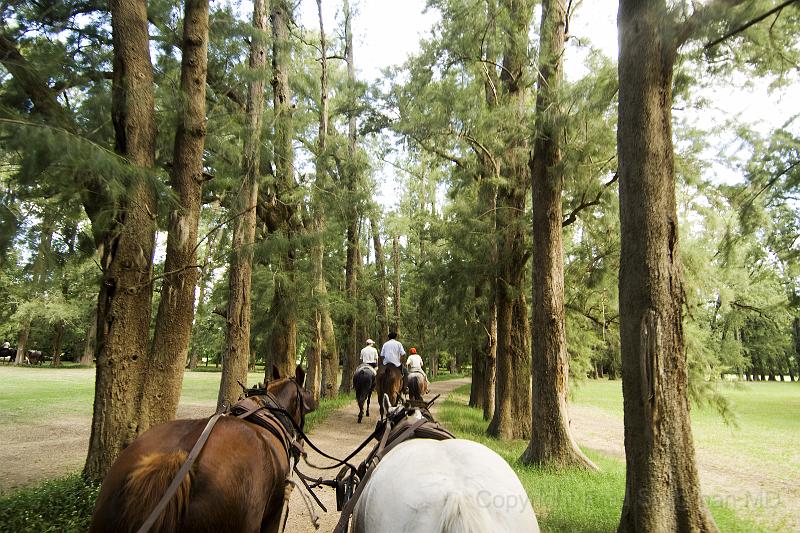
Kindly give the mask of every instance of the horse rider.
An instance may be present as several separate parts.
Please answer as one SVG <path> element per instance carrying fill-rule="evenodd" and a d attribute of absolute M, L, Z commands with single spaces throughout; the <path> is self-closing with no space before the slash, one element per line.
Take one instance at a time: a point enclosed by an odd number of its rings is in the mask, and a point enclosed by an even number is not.
<path fill-rule="evenodd" d="M 363 364 L 367 364 L 373 368 L 377 370 L 378 362 L 378 353 L 375 347 L 374 348 L 375 341 L 371 339 L 366 339 L 366 346 L 361 350 L 360 355 L 360 359 Z"/>
<path fill-rule="evenodd" d="M 400 368 L 403 376 L 403 388 L 406 389 L 407 378 L 408 372 L 404 364 L 402 359 L 406 354 L 403 346 L 397 339 L 397 333 L 393 331 L 389 333 L 387 342 L 383 344 L 380 355 L 383 366 L 390 364 Z"/>
<path fill-rule="evenodd" d="M 417 354 L 417 351 L 415 347 L 411 347 L 409 351 L 409 355 L 406 361 L 406 365 L 410 373 L 416 372 L 422 374 L 427 385 L 428 379 L 426 374 L 423 369 L 423 362 L 421 356 Z"/>
<path fill-rule="evenodd" d="M 2 348 L 7 350 L 10 349 L 10 342 L 6 339 L 5 339 L 2 345 Z"/>

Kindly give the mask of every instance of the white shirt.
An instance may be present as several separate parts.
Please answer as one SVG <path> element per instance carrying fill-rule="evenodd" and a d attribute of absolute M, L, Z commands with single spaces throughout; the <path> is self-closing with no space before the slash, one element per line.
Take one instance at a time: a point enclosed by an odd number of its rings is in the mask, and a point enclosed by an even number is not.
<path fill-rule="evenodd" d="M 10 343 L 7 341 L 3 343 L 2 347 L 5 349 L 9 349 L 10 347 Z"/>
<path fill-rule="evenodd" d="M 402 365 L 400 358 L 406 353 L 401 343 L 395 339 L 391 339 L 382 345 L 381 355 L 383 358 L 383 365 L 392 364 L 398 367 Z"/>
<path fill-rule="evenodd" d="M 421 371 L 423 366 L 423 362 L 421 356 L 417 354 L 411 354 L 407 359 L 406 364 L 409 369 L 413 371 Z"/>
<path fill-rule="evenodd" d="M 360 354 L 360 358 L 362 363 L 368 363 L 372 364 L 378 362 L 378 353 L 376 349 L 373 345 L 368 345 L 361 350 Z"/>

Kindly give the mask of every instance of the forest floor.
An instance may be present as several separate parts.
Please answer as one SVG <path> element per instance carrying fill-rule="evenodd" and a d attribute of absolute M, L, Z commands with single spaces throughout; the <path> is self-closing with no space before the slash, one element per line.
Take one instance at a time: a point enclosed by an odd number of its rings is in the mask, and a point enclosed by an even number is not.
<path fill-rule="evenodd" d="M 334 412 L 323 422 L 310 432 L 309 437 L 315 445 L 330 455 L 342 458 L 357 448 L 372 432 L 379 417 L 377 401 L 373 395 L 370 410 L 370 418 L 364 417 L 362 424 L 357 423 L 358 408 L 356 403 L 352 402 Z M 295 533 L 312 533 L 316 531 L 312 524 L 308 511 L 299 494 L 299 490 L 295 488 L 290 500 L 290 510 L 286 530 Z M 335 491 L 330 488 L 322 488 L 315 491 L 329 512 L 324 513 L 316 506 L 315 511 L 320 517 L 320 531 L 332 531 L 337 524 L 340 514 L 336 509 Z M 438 394 L 442 395 L 437 403 L 443 402 L 447 394 L 461 386 L 469 383 L 469 378 L 460 378 L 430 383 L 430 393 L 425 398 L 429 400 Z M 340 468 L 324 471 L 313 469 L 305 465 L 301 465 L 301 471 L 305 474 L 312 476 L 334 477 Z M 310 460 L 321 467 L 333 463 L 322 458 L 307 447 Z M 350 462 L 357 465 L 366 457 L 375 444 L 371 443 Z M 435 403 L 431 412 L 436 417 L 437 407 Z"/>

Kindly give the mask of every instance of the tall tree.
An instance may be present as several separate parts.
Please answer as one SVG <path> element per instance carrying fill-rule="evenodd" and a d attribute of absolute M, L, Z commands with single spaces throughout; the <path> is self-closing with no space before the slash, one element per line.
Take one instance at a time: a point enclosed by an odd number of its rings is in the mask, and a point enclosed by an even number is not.
<path fill-rule="evenodd" d="M 358 274 L 360 264 L 359 235 L 359 221 L 360 215 L 355 196 L 359 178 L 355 162 L 356 152 L 356 126 L 355 105 L 351 102 L 348 112 L 348 163 L 345 167 L 347 173 L 345 177 L 347 189 L 352 205 L 347 214 L 347 250 L 345 270 L 345 288 L 349 306 L 346 325 L 342 373 L 343 377 L 339 392 L 348 393 L 351 388 L 351 376 L 357 364 L 358 338 L 358 326 L 356 309 Z M 355 71 L 352 26 L 352 15 L 349 0 L 344 0 L 343 4 L 345 28 L 345 59 L 347 64 L 349 97 L 355 99 Z"/>
<path fill-rule="evenodd" d="M 528 438 L 530 433 L 530 327 L 524 287 L 525 269 L 529 256 L 525 246 L 526 227 L 524 214 L 528 186 L 528 143 L 518 125 L 524 122 L 528 78 L 527 59 L 529 39 L 528 35 L 532 19 L 533 2 L 529 0 L 504 0 L 501 5 L 502 34 L 504 35 L 502 64 L 499 89 L 501 111 L 507 113 L 508 129 L 504 132 L 506 147 L 501 159 L 497 207 L 498 255 L 497 272 L 497 352 L 495 412 L 487 432 L 501 438 Z"/>
<path fill-rule="evenodd" d="M 177 204 L 170 212 L 161 296 L 155 322 L 155 330 L 139 410 L 139 432 L 175 417 L 183 381 L 183 370 L 186 363 L 194 314 L 195 290 L 199 273 L 196 254 L 198 227 L 200 217 L 203 176 L 203 156 L 206 132 L 205 108 L 209 25 L 209 0 L 186 0 L 183 25 L 180 94 L 180 104 L 171 172 L 171 186 L 177 197 Z"/>
<path fill-rule="evenodd" d="M 718 531 L 701 495 L 689 414 L 687 371 L 682 313 L 686 296 L 680 256 L 678 223 L 675 194 L 674 157 L 671 114 L 674 67 L 678 48 L 690 34 L 689 21 L 681 27 L 677 25 L 664 0 L 619 0 L 619 112 L 617 140 L 620 187 L 621 254 L 619 280 L 620 335 L 622 353 L 626 458 L 626 490 L 619 531 Z M 690 18 L 692 25 L 700 21 Z"/>
<path fill-rule="evenodd" d="M 269 199 L 275 219 L 278 235 L 285 240 L 285 251 L 281 251 L 280 273 L 276 276 L 270 313 L 271 324 L 270 339 L 270 360 L 279 370 L 281 375 L 293 375 L 297 353 L 296 249 L 295 238 L 297 231 L 296 212 L 292 196 L 295 192 L 293 134 L 293 106 L 289 75 L 292 62 L 292 48 L 289 28 L 292 21 L 291 4 L 286 0 L 272 0 L 270 7 L 273 40 L 272 44 L 273 132 L 273 144 L 275 168 L 274 182 L 269 193 Z M 267 379 L 273 371 L 267 368 Z"/>
<path fill-rule="evenodd" d="M 136 436 L 137 400 L 146 369 L 151 311 L 153 257 L 155 238 L 156 195 L 147 173 L 152 171 L 155 161 L 155 121 L 153 75 L 150 53 L 146 2 L 142 0 L 113 0 L 109 3 L 112 19 L 113 47 L 112 116 L 115 132 L 116 151 L 142 170 L 132 177 L 127 198 L 117 210 L 112 228 L 107 232 L 103 243 L 101 265 L 103 276 L 98 302 L 97 371 L 91 437 L 84 474 L 88 479 L 101 480 L 119 452 Z"/>
<path fill-rule="evenodd" d="M 268 29 L 266 0 L 254 0 L 252 23 L 253 33 L 251 38 L 249 64 L 252 76 L 248 82 L 245 135 L 242 159 L 243 175 L 241 185 L 235 196 L 234 207 L 234 225 L 231 258 L 228 276 L 228 303 L 226 315 L 226 348 L 217 405 L 237 400 L 241 392 L 238 381 L 246 381 L 250 349 L 251 296 L 253 252 L 260 171 L 262 122 L 265 93 L 265 71 L 267 56 Z"/>
<path fill-rule="evenodd" d="M 570 432 L 567 408 L 567 383 L 569 375 L 569 362 L 566 350 L 562 229 L 562 205 L 563 169 L 560 145 L 564 130 L 559 101 L 563 75 L 563 57 L 567 16 L 563 0 L 542 0 L 534 147 L 530 162 L 532 177 L 533 232 L 532 277 L 532 411 L 531 440 L 522 458 L 524 462 L 538 465 L 595 467 L 590 460 L 579 450 Z"/>
<path fill-rule="evenodd" d="M 401 279 L 400 264 L 400 258 L 399 235 L 395 234 L 392 238 L 392 252 L 393 272 L 394 276 L 393 281 L 393 313 L 391 330 L 395 332 L 399 335 L 401 324 L 401 304 L 400 297 L 401 293 L 400 284 Z"/>
<path fill-rule="evenodd" d="M 320 36 L 320 96 L 318 150 L 316 165 L 316 183 L 314 195 L 314 242 L 312 252 L 314 283 L 313 289 L 316 302 L 314 322 L 315 328 L 314 360 L 308 364 L 307 380 L 311 385 L 310 389 L 317 399 L 320 396 L 327 398 L 335 396 L 338 391 L 336 383 L 338 375 L 338 354 L 334 330 L 329 307 L 327 284 L 323 261 L 325 249 L 323 238 L 325 226 L 325 211 L 323 199 L 323 191 L 328 191 L 330 179 L 328 167 L 329 158 L 328 145 L 329 112 L 328 108 L 329 92 L 329 79 L 326 36 L 323 21 L 322 0 L 317 0 Z"/>
<path fill-rule="evenodd" d="M 378 281 L 378 287 L 375 294 L 377 314 L 379 329 L 377 342 L 381 345 L 386 341 L 389 328 L 388 306 L 387 302 L 388 294 L 388 289 L 386 277 L 386 273 L 385 258 L 378 223 L 374 215 L 370 218 L 370 222 L 375 258 L 375 263 Z"/>

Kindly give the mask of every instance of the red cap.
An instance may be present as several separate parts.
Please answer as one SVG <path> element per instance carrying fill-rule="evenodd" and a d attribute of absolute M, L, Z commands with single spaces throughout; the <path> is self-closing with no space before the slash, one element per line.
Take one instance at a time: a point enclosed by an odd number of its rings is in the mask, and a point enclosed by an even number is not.
<path fill-rule="evenodd" d="M 416 348 L 412 347 L 411 349 L 410 347 L 410 354 L 416 354 L 417 352 Z"/>

